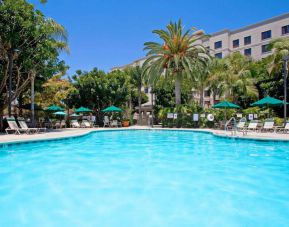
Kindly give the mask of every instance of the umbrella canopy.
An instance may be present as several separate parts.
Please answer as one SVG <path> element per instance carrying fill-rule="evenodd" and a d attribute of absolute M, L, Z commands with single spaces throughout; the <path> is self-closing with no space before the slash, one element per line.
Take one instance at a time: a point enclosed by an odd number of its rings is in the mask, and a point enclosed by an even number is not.
<path fill-rule="evenodd" d="M 225 118 L 225 122 L 227 122 L 227 109 L 238 109 L 241 107 L 233 103 L 229 102 L 225 100 L 225 101 L 219 103 L 213 106 L 213 108 L 216 108 L 225 109 L 225 114 L 224 112 Z M 225 130 L 226 128 L 226 123 L 225 125 Z"/>
<path fill-rule="evenodd" d="M 123 110 L 119 108 L 112 105 L 113 106 L 110 106 L 102 110 L 102 112 L 122 112 Z"/>
<path fill-rule="evenodd" d="M 72 117 L 78 117 L 81 116 L 75 113 L 69 116 Z"/>
<path fill-rule="evenodd" d="M 261 107 L 265 106 L 269 107 L 270 106 L 280 106 L 284 104 L 284 101 L 270 97 L 271 96 L 268 96 L 250 105 L 252 106 L 256 106 Z"/>
<path fill-rule="evenodd" d="M 45 111 L 54 112 L 60 111 L 64 111 L 64 108 L 58 107 L 60 106 L 53 105 L 49 106 L 46 110 L 45 108 Z"/>
<path fill-rule="evenodd" d="M 58 111 L 54 113 L 54 115 L 63 116 L 67 115 L 66 114 L 66 113 L 62 111 Z"/>
<path fill-rule="evenodd" d="M 75 113 L 85 113 L 92 112 L 94 111 L 90 109 L 85 107 L 81 107 L 77 109 L 76 108 Z"/>
<path fill-rule="evenodd" d="M 29 104 L 26 104 L 18 106 L 18 108 L 27 110 L 31 110 L 31 103 L 27 103 Z M 34 110 L 39 111 L 37 110 L 42 110 L 41 106 L 40 106 L 36 104 L 34 104 Z"/>
<path fill-rule="evenodd" d="M 213 106 L 213 108 L 229 109 L 238 109 L 241 107 L 233 103 L 226 101 L 222 101 L 224 102 L 221 102 Z"/>

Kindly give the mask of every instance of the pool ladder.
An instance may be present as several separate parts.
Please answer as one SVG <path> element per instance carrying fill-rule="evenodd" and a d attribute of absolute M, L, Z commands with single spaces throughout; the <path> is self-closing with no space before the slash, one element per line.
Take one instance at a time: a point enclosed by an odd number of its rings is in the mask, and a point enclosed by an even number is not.
<path fill-rule="evenodd" d="M 232 117 L 226 122 L 225 127 L 225 133 L 228 131 L 230 123 L 232 127 L 232 130 L 230 130 L 231 134 L 231 136 L 236 136 L 237 134 L 237 121 L 235 117 Z"/>

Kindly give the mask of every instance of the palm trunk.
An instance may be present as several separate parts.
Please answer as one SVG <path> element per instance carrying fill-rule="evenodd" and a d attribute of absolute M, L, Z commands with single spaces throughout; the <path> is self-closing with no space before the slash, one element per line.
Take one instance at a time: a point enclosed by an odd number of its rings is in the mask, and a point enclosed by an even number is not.
<path fill-rule="evenodd" d="M 200 103 L 201 107 L 205 108 L 204 107 L 204 91 L 203 87 L 201 87 L 200 92 Z"/>
<path fill-rule="evenodd" d="M 138 121 L 138 125 L 142 125 L 142 116 L 141 101 L 142 97 L 141 96 L 141 85 L 142 87 L 141 83 L 138 87 L 138 102 L 139 112 Z"/>
<path fill-rule="evenodd" d="M 175 79 L 175 99 L 176 105 L 180 105 L 181 103 L 181 80 L 178 74 L 174 75 L 176 76 Z"/>
<path fill-rule="evenodd" d="M 34 88 L 35 82 L 35 72 L 32 73 L 31 82 L 31 119 L 32 127 L 35 127 L 35 104 L 34 106 L 35 102 L 35 92 Z"/>

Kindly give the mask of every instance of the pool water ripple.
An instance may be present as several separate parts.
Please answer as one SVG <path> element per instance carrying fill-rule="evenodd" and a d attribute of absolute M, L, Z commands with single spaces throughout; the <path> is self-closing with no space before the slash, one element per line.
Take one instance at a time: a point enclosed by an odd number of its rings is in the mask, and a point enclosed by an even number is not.
<path fill-rule="evenodd" d="M 283 143 L 234 140 L 216 137 L 210 134 L 193 132 L 161 131 L 141 131 L 96 132 L 83 137 L 66 140 L 32 143 L 0 148 L 0 226 L 150 226 L 288 226 L 289 202 L 289 143 Z"/>

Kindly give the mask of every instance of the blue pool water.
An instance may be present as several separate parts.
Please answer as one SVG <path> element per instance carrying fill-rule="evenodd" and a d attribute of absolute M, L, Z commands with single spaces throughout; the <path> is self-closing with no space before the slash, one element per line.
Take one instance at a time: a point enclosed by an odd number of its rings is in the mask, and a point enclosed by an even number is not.
<path fill-rule="evenodd" d="M 202 133 L 167 131 L 116 131 L 114 132 L 99 132 L 78 138 L 58 141 L 31 143 L 0 148 L 0 226 L 143 226 L 289 226 L 289 143 L 246 141 L 225 139 Z"/>

